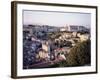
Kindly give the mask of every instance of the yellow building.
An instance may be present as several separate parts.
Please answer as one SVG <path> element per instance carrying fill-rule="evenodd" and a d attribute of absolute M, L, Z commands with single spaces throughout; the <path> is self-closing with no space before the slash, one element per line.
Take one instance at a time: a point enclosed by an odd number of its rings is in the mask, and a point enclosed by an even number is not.
<path fill-rule="evenodd" d="M 48 52 L 42 49 L 41 49 L 38 54 L 38 56 L 41 60 L 42 59 L 48 58 Z"/>
<path fill-rule="evenodd" d="M 42 49 L 48 52 L 49 50 L 48 51 L 49 47 L 48 49 L 49 45 L 47 41 L 44 42 L 42 42 Z"/>
<path fill-rule="evenodd" d="M 42 48 L 43 49 L 39 50 L 37 57 L 37 58 L 44 59 L 49 58 L 49 45 L 47 41 L 43 41 L 42 44 Z"/>
<path fill-rule="evenodd" d="M 81 34 L 83 35 L 79 34 L 78 33 L 78 37 L 79 37 L 81 41 L 85 41 L 89 39 L 90 39 L 90 35 L 88 34 Z"/>
<path fill-rule="evenodd" d="M 85 41 L 89 39 L 91 37 L 87 34 L 83 34 L 85 35 L 81 35 L 80 39 L 81 41 Z"/>

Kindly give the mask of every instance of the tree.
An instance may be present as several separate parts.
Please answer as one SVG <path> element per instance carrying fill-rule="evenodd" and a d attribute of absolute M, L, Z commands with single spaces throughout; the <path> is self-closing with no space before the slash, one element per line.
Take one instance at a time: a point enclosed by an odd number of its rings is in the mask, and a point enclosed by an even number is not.
<path fill-rule="evenodd" d="M 58 67 L 66 67 L 67 65 L 67 64 L 66 60 L 64 60 L 56 64 Z"/>
<path fill-rule="evenodd" d="M 91 61 L 91 53 L 90 55 L 91 51 L 90 53 L 91 50 L 90 49 L 91 45 L 90 47 L 91 43 L 90 40 L 89 40 L 82 42 L 77 44 L 77 45 L 72 48 L 71 49 L 68 56 L 66 57 L 67 61 L 66 59 L 67 63 L 67 65 L 70 66 L 78 66 L 89 65 Z"/>

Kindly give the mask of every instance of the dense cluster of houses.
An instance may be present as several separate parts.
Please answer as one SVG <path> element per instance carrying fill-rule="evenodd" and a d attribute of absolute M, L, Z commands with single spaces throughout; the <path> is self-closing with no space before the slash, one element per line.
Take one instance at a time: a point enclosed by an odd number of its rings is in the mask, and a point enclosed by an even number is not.
<path fill-rule="evenodd" d="M 34 64 L 42 61 L 46 61 L 53 60 L 59 57 L 59 56 L 63 58 L 65 61 L 66 57 L 65 59 L 65 54 L 68 54 L 71 48 L 72 47 L 76 45 L 76 43 L 84 41 L 90 39 L 90 30 L 84 27 L 85 26 L 80 26 L 72 25 L 68 26 L 68 25 L 64 27 L 56 27 L 45 25 L 42 26 L 38 25 L 28 25 L 23 27 L 23 48 L 24 46 L 23 50 L 24 58 L 23 56 L 24 61 L 23 64 L 24 66 Z M 56 32 L 62 32 L 60 36 L 54 39 L 53 41 L 49 40 L 48 41 L 48 36 L 49 35 L 45 34 L 51 32 L 49 33 Z M 85 33 L 81 33 L 81 31 L 83 32 Z"/>

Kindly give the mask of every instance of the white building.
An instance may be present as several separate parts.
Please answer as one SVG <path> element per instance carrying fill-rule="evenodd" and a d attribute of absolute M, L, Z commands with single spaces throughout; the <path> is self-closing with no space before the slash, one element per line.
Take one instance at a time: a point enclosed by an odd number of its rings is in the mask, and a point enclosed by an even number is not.
<path fill-rule="evenodd" d="M 60 31 L 67 31 L 67 27 L 62 27 L 61 26 Z"/>
<path fill-rule="evenodd" d="M 42 49 L 41 49 L 38 54 L 38 56 L 40 59 L 44 59 L 48 58 L 48 52 Z"/>
<path fill-rule="evenodd" d="M 90 39 L 90 35 L 88 34 L 81 34 L 83 35 L 79 34 L 78 33 L 78 37 L 79 37 L 81 41 L 85 41 L 89 39 Z"/>
<path fill-rule="evenodd" d="M 88 31 L 88 29 L 86 27 L 78 25 L 67 25 L 66 28 L 67 26 L 67 31 L 75 32 L 80 31 Z"/>

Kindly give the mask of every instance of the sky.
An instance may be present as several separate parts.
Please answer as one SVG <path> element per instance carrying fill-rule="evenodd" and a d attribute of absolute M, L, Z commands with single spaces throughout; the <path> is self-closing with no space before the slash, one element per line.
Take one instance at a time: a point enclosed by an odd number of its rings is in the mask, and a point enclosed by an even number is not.
<path fill-rule="evenodd" d="M 42 25 L 57 26 L 57 27 L 66 26 L 67 24 L 70 25 L 79 25 L 84 26 L 88 28 L 90 28 L 91 24 L 91 14 L 87 13 L 78 13 L 72 12 L 74 13 L 70 12 L 60 12 L 46 11 L 33 11 L 35 10 L 31 11 L 32 10 L 28 11 L 30 10 L 24 10 L 23 13 L 23 24 L 26 25 L 33 24 Z"/>

